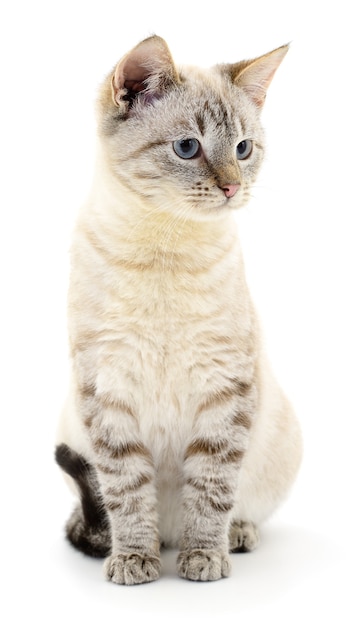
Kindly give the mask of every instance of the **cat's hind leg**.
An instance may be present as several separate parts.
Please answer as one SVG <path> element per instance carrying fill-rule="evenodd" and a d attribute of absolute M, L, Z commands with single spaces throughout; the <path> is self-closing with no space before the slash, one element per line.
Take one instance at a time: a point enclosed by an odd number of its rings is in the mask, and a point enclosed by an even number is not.
<path fill-rule="evenodd" d="M 66 525 L 66 535 L 73 546 L 87 555 L 100 558 L 109 555 L 111 548 L 111 538 L 108 520 L 99 491 L 99 486 L 94 468 L 80 455 L 65 444 L 59 444 L 56 449 L 56 460 L 61 469 L 74 479 L 78 487 L 81 502 L 76 507 Z"/>
<path fill-rule="evenodd" d="M 229 551 L 233 553 L 249 552 L 255 549 L 260 544 L 260 538 L 258 528 L 252 522 L 238 521 L 234 520 L 230 525 L 229 534 Z"/>

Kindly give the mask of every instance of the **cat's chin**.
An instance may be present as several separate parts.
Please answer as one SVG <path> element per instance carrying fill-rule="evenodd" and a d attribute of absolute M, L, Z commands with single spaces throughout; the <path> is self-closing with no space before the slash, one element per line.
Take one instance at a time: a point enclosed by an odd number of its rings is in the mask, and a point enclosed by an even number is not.
<path fill-rule="evenodd" d="M 206 221 L 226 219 L 227 216 L 231 215 L 231 213 L 237 211 L 242 207 L 243 203 L 236 202 L 224 201 L 224 202 L 217 204 L 213 206 L 206 207 L 199 207 L 194 213 L 193 218 L 197 221 Z"/>
<path fill-rule="evenodd" d="M 190 204 L 183 203 L 175 205 L 172 201 L 170 204 L 166 203 L 161 204 L 155 203 L 153 212 L 154 218 L 160 213 L 163 219 L 181 219 L 181 221 L 202 222 L 217 221 L 225 219 L 234 211 L 238 210 L 242 205 L 243 203 L 223 201 L 219 202 L 206 204 L 202 203 Z M 148 206 L 147 215 L 151 212 Z"/>
<path fill-rule="evenodd" d="M 191 221 L 202 222 L 217 221 L 226 219 L 231 213 L 231 208 L 225 204 L 223 204 L 218 206 L 206 208 L 207 209 L 199 208 L 194 210 L 189 213 L 189 217 Z"/>

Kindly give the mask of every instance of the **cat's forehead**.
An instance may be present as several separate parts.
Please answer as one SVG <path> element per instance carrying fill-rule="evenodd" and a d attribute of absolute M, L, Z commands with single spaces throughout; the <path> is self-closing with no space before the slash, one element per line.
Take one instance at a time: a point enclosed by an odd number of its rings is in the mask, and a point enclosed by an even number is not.
<path fill-rule="evenodd" d="M 185 122 L 198 129 L 199 133 L 203 136 L 212 132 L 223 135 L 227 137 L 245 130 L 249 124 L 250 118 L 249 105 L 240 90 L 235 89 L 216 72 L 213 67 L 210 71 L 202 71 L 198 68 L 189 68 L 181 72 L 182 83 L 177 97 L 179 106 L 176 107 L 176 112 L 184 113 Z"/>
<path fill-rule="evenodd" d="M 196 102 L 203 110 L 207 116 L 211 116 L 217 121 L 230 116 L 238 115 L 246 109 L 248 101 L 242 90 L 235 87 L 221 72 L 218 66 L 204 70 L 197 68 L 188 68 L 188 72 L 182 70 L 181 75 L 182 81 L 186 88 L 194 97 Z"/>
<path fill-rule="evenodd" d="M 195 99 L 196 103 L 207 101 L 211 103 L 211 107 L 216 111 L 219 109 L 222 110 L 228 106 L 230 108 L 233 103 L 231 101 L 231 95 L 228 83 L 223 78 L 220 73 L 213 68 L 207 70 L 195 67 L 183 67 L 180 72 L 181 83 L 186 92 L 190 94 Z"/>

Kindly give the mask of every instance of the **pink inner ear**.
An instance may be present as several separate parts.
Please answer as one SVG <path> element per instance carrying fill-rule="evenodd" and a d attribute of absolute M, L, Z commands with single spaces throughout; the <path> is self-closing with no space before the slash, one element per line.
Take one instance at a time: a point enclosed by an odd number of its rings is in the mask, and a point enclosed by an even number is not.
<path fill-rule="evenodd" d="M 114 99 L 115 104 L 120 105 L 126 91 L 137 93 L 142 92 L 146 87 L 146 81 L 150 73 L 147 69 L 139 65 L 139 62 L 141 62 L 140 55 L 137 55 L 136 58 L 127 58 L 119 64 L 116 70 L 113 81 Z"/>
<path fill-rule="evenodd" d="M 149 99 L 152 94 L 155 98 L 159 96 L 161 84 L 166 85 L 167 79 L 172 80 L 178 80 L 178 76 L 175 70 L 171 56 L 164 40 L 156 36 L 154 36 L 142 42 L 120 61 L 115 71 L 112 81 L 113 97 L 114 103 L 118 106 L 125 105 L 124 97 L 127 92 L 136 93 L 145 92 Z"/>
<path fill-rule="evenodd" d="M 124 84 L 124 86 L 127 90 L 135 92 L 139 92 L 143 91 L 144 88 L 145 90 L 145 86 L 144 82 L 136 79 L 128 78 L 130 79 L 125 79 Z"/>
<path fill-rule="evenodd" d="M 129 90 L 139 92 L 145 89 L 145 82 L 150 74 L 150 70 L 148 71 L 146 67 L 143 67 L 143 63 L 147 62 L 147 57 L 143 54 L 134 54 L 132 58 L 127 58 L 123 67 L 122 72 L 123 84 L 122 86 Z"/>

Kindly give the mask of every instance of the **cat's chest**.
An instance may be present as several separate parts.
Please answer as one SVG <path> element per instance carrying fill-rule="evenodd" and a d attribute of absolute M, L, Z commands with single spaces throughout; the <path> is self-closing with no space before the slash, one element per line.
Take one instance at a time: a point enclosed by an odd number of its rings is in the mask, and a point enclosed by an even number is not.
<path fill-rule="evenodd" d="M 137 404 L 146 415 L 154 410 L 176 416 L 192 412 L 194 402 L 198 402 L 202 391 L 208 394 L 211 390 L 224 387 L 228 378 L 235 378 L 244 367 L 245 351 L 249 347 L 250 305 L 240 260 L 240 252 L 235 245 L 215 249 L 208 262 L 198 264 L 191 258 L 178 270 L 167 262 L 159 267 L 146 268 L 130 260 L 109 264 L 107 256 L 96 257 L 94 265 L 90 263 L 91 251 L 76 266 L 71 287 L 70 332 L 73 353 L 83 355 L 74 361 L 87 370 L 80 374 L 103 393 Z"/>
<path fill-rule="evenodd" d="M 128 279 L 122 280 L 112 316 L 115 326 L 115 335 L 125 367 L 132 371 L 136 380 L 148 388 L 148 394 L 168 395 L 181 391 L 185 396 L 186 388 L 203 387 L 212 383 L 231 367 L 235 368 L 242 348 L 241 340 L 244 333 L 244 316 L 240 303 L 244 293 L 234 293 L 234 286 L 228 284 L 230 280 L 214 274 L 198 277 L 171 274 L 163 276 L 139 276 L 139 281 Z"/>
<path fill-rule="evenodd" d="M 123 311 L 118 321 L 119 337 L 116 341 L 118 352 L 119 381 L 127 385 L 130 396 L 137 405 L 143 434 L 148 440 L 157 442 L 172 437 L 170 445 L 186 438 L 190 423 L 200 402 L 202 394 L 207 394 L 218 386 L 224 386 L 224 379 L 236 374 L 239 358 L 235 327 L 231 311 L 226 310 L 214 288 L 207 290 L 187 289 L 178 281 L 161 280 L 156 284 L 150 279 L 137 289 L 134 283 L 133 296 L 120 307 Z"/>
<path fill-rule="evenodd" d="M 190 280 L 185 276 L 143 276 L 139 281 L 121 280 L 114 304 L 112 316 L 115 321 L 115 326 L 140 355 L 145 367 L 164 369 L 176 367 L 180 370 L 182 365 L 188 370 L 193 364 L 202 359 L 203 355 L 218 350 L 218 345 L 232 330 L 233 322 L 233 302 L 230 308 L 225 306 L 222 286 L 207 278 L 206 283 Z"/>

